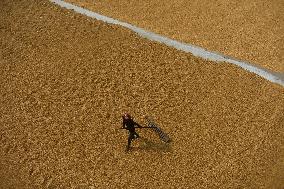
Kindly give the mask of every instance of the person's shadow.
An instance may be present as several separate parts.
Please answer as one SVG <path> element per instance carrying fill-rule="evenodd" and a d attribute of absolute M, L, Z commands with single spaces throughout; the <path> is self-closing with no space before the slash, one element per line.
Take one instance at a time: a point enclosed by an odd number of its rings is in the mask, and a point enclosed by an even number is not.
<path fill-rule="evenodd" d="M 134 151 L 138 150 L 155 151 L 166 152 L 170 152 L 171 150 L 171 145 L 170 143 L 166 143 L 161 141 L 162 142 L 155 142 L 143 137 L 141 137 L 137 140 L 140 140 L 139 144 L 140 145 L 136 147 L 132 147 Z"/>

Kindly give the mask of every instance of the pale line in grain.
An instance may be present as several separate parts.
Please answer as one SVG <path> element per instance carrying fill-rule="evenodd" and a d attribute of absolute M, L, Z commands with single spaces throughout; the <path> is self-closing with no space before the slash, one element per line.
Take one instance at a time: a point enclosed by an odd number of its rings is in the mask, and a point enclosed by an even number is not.
<path fill-rule="evenodd" d="M 122 22 L 112 18 L 104 16 L 94 12 L 72 4 L 65 2 L 61 0 L 49 0 L 52 2 L 62 7 L 73 10 L 79 13 L 95 19 L 103 21 L 107 23 L 113 24 L 120 25 L 133 31 L 137 33 L 141 36 L 148 39 L 159 42 L 183 51 L 185 52 L 189 52 L 196 56 L 201 57 L 208 60 L 222 62 L 226 62 L 234 64 L 246 70 L 254 73 L 270 81 L 284 86 L 284 74 L 280 73 L 277 73 L 258 67 L 247 62 L 242 61 L 223 55 L 219 53 L 208 51 L 200 47 L 185 43 L 174 40 L 154 33 L 132 25 L 125 22 Z"/>

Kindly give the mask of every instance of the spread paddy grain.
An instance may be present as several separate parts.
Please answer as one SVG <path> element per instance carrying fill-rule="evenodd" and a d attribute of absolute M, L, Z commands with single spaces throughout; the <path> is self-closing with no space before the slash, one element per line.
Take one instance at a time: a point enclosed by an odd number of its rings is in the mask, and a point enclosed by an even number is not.
<path fill-rule="evenodd" d="M 267 1 L 256 0 L 250 1 L 245 1 L 221 0 L 215 1 L 205 0 L 201 1 L 195 0 L 188 1 L 180 0 L 163 0 L 133 1 L 123 0 L 119 1 L 105 0 L 101 1 L 87 0 L 67 0 L 67 1 L 97 12 L 132 24 L 171 38 L 199 46 L 211 51 L 219 52 L 254 64 L 276 72 L 284 73 L 284 53 L 283 51 L 284 37 L 283 27 L 284 23 L 284 1 L 279 0 Z"/>
<path fill-rule="evenodd" d="M 0 33 L 1 46 L 0 70 L 0 188 L 194 188 L 282 188 L 284 177 L 283 150 L 284 140 L 283 133 L 284 89 L 279 85 L 271 83 L 256 75 L 229 64 L 219 64 L 201 59 L 158 43 L 146 40 L 126 29 L 94 20 L 56 6 L 47 1 L 9 1 L 5 0 L 0 3 L 1 24 Z M 129 153 L 124 153 L 127 140 L 127 131 L 117 129 L 121 126 L 121 114 L 125 111 L 130 112 L 138 123 L 143 124 L 143 115 L 151 115 L 155 120 L 172 139 L 172 144 L 163 144 L 151 130 L 138 130 L 142 138 L 133 142 L 133 147 Z"/>

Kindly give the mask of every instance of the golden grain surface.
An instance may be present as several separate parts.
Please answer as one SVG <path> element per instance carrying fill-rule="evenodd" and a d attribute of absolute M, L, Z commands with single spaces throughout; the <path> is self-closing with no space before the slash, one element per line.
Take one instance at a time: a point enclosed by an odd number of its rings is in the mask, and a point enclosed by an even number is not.
<path fill-rule="evenodd" d="M 134 33 L 121 27 L 106 24 L 58 7 L 47 1 L 34 0 L 17 1 L 1 0 L 0 5 L 0 62 L 0 188 L 172 188 L 254 188 L 281 189 L 284 185 L 284 138 L 283 134 L 284 88 L 269 82 L 260 77 L 229 64 L 219 64 L 201 59 L 158 43 L 142 39 Z M 162 144 L 155 134 L 146 129 L 137 131 L 144 138 L 133 141 L 133 147 L 129 153 L 124 152 L 127 141 L 127 131 L 117 129 L 121 126 L 121 114 L 124 110 L 130 112 L 139 123 L 143 124 L 143 115 L 151 115 L 162 128 L 169 134 L 173 141 L 170 145 Z"/>
<path fill-rule="evenodd" d="M 284 0 L 278 0 L 269 1 L 255 0 L 248 1 L 222 0 L 215 1 L 207 0 L 187 0 L 149 0 L 145 1 L 127 0 L 114 1 L 112 0 L 102 0 L 98 1 L 92 0 L 66 0 L 69 2 L 82 6 L 100 13 L 138 26 L 169 37 L 178 40 L 196 45 L 212 51 L 216 51 L 233 57 L 253 63 L 273 71 L 284 73 L 284 50 L 283 52 L 284 36 L 283 28 L 284 22 Z"/>

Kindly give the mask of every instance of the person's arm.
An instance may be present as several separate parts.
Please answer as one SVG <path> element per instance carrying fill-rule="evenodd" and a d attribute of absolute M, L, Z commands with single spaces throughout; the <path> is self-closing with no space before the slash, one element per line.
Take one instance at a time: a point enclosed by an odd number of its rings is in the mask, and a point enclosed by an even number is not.
<path fill-rule="evenodd" d="M 137 125 L 137 127 L 142 128 L 142 126 L 136 122 L 134 122 L 134 125 Z"/>

